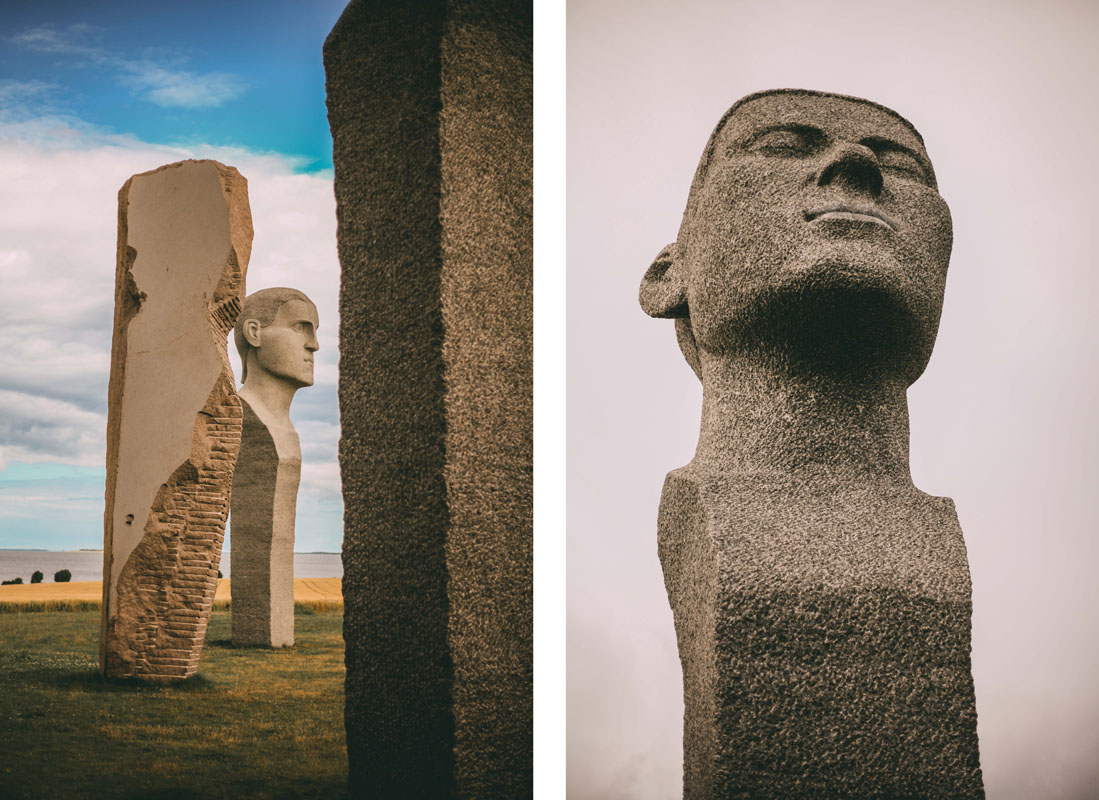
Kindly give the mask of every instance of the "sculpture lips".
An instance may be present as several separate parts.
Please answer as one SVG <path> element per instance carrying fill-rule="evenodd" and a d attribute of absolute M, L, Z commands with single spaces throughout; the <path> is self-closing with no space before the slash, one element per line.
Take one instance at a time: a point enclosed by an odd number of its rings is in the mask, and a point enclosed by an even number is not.
<path fill-rule="evenodd" d="M 854 221 L 866 221 L 885 226 L 895 231 L 897 224 L 889 217 L 877 209 L 869 206 L 858 206 L 850 204 L 836 204 L 804 212 L 807 221 L 812 221 L 816 219 L 840 219 Z"/>

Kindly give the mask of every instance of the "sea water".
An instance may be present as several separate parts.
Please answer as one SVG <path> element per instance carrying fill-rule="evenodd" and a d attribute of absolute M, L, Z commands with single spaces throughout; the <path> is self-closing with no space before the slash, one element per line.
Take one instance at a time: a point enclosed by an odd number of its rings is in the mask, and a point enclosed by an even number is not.
<path fill-rule="evenodd" d="M 63 569 L 71 571 L 71 581 L 100 581 L 103 575 L 103 551 L 96 550 L 61 551 L 0 549 L 0 580 L 9 580 L 20 576 L 24 584 L 29 583 L 34 571 L 42 571 L 46 583 L 53 582 L 55 573 Z M 299 578 L 319 578 L 342 577 L 342 561 L 339 553 L 294 553 L 294 577 Z M 220 568 L 224 577 L 230 577 L 230 553 L 224 552 Z"/>

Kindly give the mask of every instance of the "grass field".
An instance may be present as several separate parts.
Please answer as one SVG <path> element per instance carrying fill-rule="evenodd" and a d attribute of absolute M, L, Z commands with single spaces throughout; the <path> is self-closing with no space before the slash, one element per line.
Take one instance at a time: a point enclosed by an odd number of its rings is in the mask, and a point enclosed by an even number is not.
<path fill-rule="evenodd" d="M 160 687 L 105 680 L 96 672 L 99 610 L 0 614 L 0 798 L 111 798 L 115 800 L 165 800 L 180 798 L 346 798 L 347 769 L 343 720 L 343 658 L 342 613 L 299 608 L 296 617 L 296 646 L 282 651 L 231 646 L 230 612 L 214 610 L 198 675 L 179 686 Z"/>

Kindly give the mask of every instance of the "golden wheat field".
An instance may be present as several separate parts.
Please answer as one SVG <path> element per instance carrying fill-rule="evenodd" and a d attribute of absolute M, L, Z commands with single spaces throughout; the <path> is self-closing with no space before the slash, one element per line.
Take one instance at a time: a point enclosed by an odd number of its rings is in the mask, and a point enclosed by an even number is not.
<path fill-rule="evenodd" d="M 100 602 L 102 594 L 102 586 L 100 581 L 28 584 L 0 586 L 0 603 L 6 602 L 31 603 L 37 602 L 74 601 Z M 296 602 L 342 604 L 342 580 L 338 578 L 300 578 L 294 580 L 294 597 Z M 231 600 L 230 579 L 219 579 L 215 602 Z"/>

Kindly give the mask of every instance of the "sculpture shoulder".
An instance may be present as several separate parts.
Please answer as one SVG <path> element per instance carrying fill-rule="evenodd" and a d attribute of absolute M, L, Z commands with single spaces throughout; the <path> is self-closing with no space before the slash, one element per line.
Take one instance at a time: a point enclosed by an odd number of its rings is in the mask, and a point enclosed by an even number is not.
<path fill-rule="evenodd" d="M 275 419 L 268 409 L 254 397 L 250 397 L 242 391 L 240 395 L 244 417 L 244 424 L 246 428 L 254 425 L 262 426 L 274 444 L 280 461 L 301 461 L 300 440 L 289 418 L 284 421 Z"/>
<path fill-rule="evenodd" d="M 659 528 L 663 530 L 670 526 L 678 527 L 686 523 L 693 525 L 701 522 L 704 512 L 705 498 L 711 488 L 709 475 L 689 464 L 668 473 L 665 479 L 661 496 L 659 515 Z"/>
<path fill-rule="evenodd" d="M 703 502 L 708 498 L 720 495 L 727 491 L 730 483 L 729 476 L 698 465 L 692 461 L 686 465 L 667 473 L 664 484 L 662 502 L 672 497 L 683 498 L 691 498 L 697 502 Z"/>

